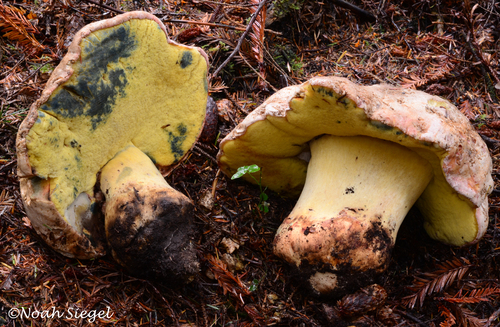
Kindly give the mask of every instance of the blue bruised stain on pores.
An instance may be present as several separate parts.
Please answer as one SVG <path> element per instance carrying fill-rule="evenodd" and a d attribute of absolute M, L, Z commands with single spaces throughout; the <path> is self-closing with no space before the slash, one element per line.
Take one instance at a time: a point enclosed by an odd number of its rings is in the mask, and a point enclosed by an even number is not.
<path fill-rule="evenodd" d="M 182 123 L 177 126 L 177 135 L 172 132 L 168 131 L 168 137 L 172 153 L 173 153 L 175 161 L 177 162 L 179 160 L 183 157 L 185 153 L 182 149 L 182 145 L 187 136 L 187 128 L 185 124 Z"/>
<path fill-rule="evenodd" d="M 43 112 L 39 111 L 38 113 L 38 117 L 36 121 L 36 123 L 41 123 L 41 119 L 39 118 L 44 118 L 45 116 L 45 114 Z"/>
<path fill-rule="evenodd" d="M 389 131 L 393 129 L 393 127 L 385 124 L 381 122 L 373 120 L 372 121 L 371 119 L 370 124 L 380 130 L 385 131 Z"/>
<path fill-rule="evenodd" d="M 191 52 L 187 51 L 185 51 L 182 53 L 182 57 L 180 63 L 180 67 L 183 69 L 187 67 L 192 64 L 193 60 L 193 58 Z"/>
<path fill-rule="evenodd" d="M 83 46 L 82 54 L 85 56 L 84 63 L 79 71 L 75 71 L 76 81 L 64 84 L 45 104 L 41 106 L 42 110 L 52 112 L 65 118 L 71 118 L 79 116 L 85 116 L 90 117 L 93 131 L 106 120 L 113 110 L 117 96 L 125 97 L 125 88 L 128 83 L 125 69 L 130 70 L 130 68 L 118 66 L 112 69 L 107 66 L 111 64 L 119 64 L 120 59 L 130 57 L 138 45 L 128 26 L 121 26 L 105 34 L 101 39 L 94 37 Z"/>
<path fill-rule="evenodd" d="M 332 97 L 332 98 L 337 94 L 332 90 L 321 87 L 316 88 L 312 87 L 313 91 L 314 91 L 324 96 Z"/>
<path fill-rule="evenodd" d="M 80 157 L 77 155 L 75 155 L 74 158 L 74 163 L 75 161 L 78 169 L 82 169 L 83 165 L 82 167 L 82 162 Z"/>

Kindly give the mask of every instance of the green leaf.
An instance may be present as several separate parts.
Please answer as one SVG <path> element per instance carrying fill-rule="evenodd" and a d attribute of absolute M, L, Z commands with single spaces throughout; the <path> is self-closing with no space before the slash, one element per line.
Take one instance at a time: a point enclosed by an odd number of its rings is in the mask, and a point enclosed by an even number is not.
<path fill-rule="evenodd" d="M 268 213 L 269 211 L 269 204 L 267 203 L 263 203 L 258 205 L 259 210 L 265 213 Z"/>
<path fill-rule="evenodd" d="M 253 165 L 247 166 L 243 166 L 238 168 L 236 173 L 231 177 L 232 180 L 235 179 L 239 178 L 248 173 L 254 173 L 260 171 L 260 167 L 258 165 L 254 164 Z"/>
<path fill-rule="evenodd" d="M 260 280 L 256 279 L 255 278 L 249 288 L 249 291 L 252 292 L 256 291 L 260 282 Z"/>

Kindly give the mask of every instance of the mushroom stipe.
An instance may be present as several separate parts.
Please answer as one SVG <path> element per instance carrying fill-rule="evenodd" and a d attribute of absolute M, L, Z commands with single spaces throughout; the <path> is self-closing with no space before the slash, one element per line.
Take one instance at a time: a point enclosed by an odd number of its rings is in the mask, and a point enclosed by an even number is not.
<path fill-rule="evenodd" d="M 361 285 L 353 285 L 354 277 L 358 271 L 383 272 L 388 265 L 398 230 L 405 216 L 426 187 L 432 176 L 432 169 L 427 161 L 414 152 L 396 143 L 362 136 L 339 137 L 327 135 L 310 142 L 311 154 L 306 180 L 302 193 L 293 210 L 283 222 L 277 232 L 274 242 L 274 253 L 300 268 L 304 264 L 317 268 L 310 279 L 313 289 L 322 294 L 335 292 L 344 293 L 343 287 L 356 288 Z M 337 267 L 343 274 L 320 273 L 326 266 Z M 349 281 L 341 282 L 337 278 L 345 278 Z"/>
<path fill-rule="evenodd" d="M 106 236 L 114 258 L 131 272 L 141 277 L 153 277 L 164 276 L 168 271 L 169 282 L 181 281 L 186 282 L 199 271 L 199 265 L 196 258 L 194 246 L 191 241 L 195 237 L 193 205 L 188 197 L 170 187 L 153 163 L 144 153 L 134 146 L 130 145 L 120 152 L 102 168 L 100 178 L 100 187 L 106 199 L 105 206 L 105 226 Z"/>

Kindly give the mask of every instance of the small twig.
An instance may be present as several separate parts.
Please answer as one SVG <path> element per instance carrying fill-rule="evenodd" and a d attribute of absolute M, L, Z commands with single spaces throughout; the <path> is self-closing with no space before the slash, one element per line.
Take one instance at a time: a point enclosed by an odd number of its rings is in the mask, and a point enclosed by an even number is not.
<path fill-rule="evenodd" d="M 223 89 L 223 93 L 224 92 L 226 96 L 229 100 L 240 112 L 241 113 L 245 115 L 248 115 L 248 112 L 243 109 L 235 100 L 229 93 L 227 90 L 228 89 Z M 234 121 L 234 119 L 233 122 L 237 125 Z"/>
<path fill-rule="evenodd" d="M 258 75 L 261 79 L 263 81 L 267 84 L 272 88 L 274 92 L 275 92 L 279 91 L 272 85 L 253 67 L 251 65 L 244 57 L 241 53 L 240 56 L 250 69 L 253 70 L 254 73 Z"/>
<path fill-rule="evenodd" d="M 407 38 L 407 34 L 405 33 L 403 37 L 403 39 L 407 46 L 412 52 L 412 53 L 416 53 L 415 49 L 408 43 Z M 403 33 L 402 32 L 398 25 L 396 24 L 394 20 L 394 16 L 392 14 L 391 19 L 391 21 L 393 25 L 397 30 L 399 33 Z M 414 60 L 420 65 L 419 61 L 414 55 Z"/>
<path fill-rule="evenodd" d="M 0 172 L 2 172 L 7 168 L 17 162 L 17 159 L 15 159 L 11 161 L 0 167 Z"/>
<path fill-rule="evenodd" d="M 12 68 L 5 72 L 0 73 L 0 76 L 7 76 L 13 71 L 24 61 L 26 57 L 25 54 L 23 54 L 21 59 L 18 61 L 17 62 Z"/>
<path fill-rule="evenodd" d="M 150 282 L 146 280 L 143 280 L 143 282 L 147 283 L 161 299 L 166 306 L 167 308 L 167 315 L 171 318 L 175 320 L 177 319 L 177 316 L 171 307 L 169 303 L 157 288 Z"/>
<path fill-rule="evenodd" d="M 45 66 L 59 61 L 59 59 L 55 59 L 53 60 L 52 60 L 42 64 L 35 70 L 29 75 L 25 78 L 19 83 L 17 84 L 20 85 L 25 84 L 28 80 L 36 74 Z M 19 89 L 8 97 L 8 99 L 10 99 L 17 95 L 20 91 L 22 89 Z"/>
<path fill-rule="evenodd" d="M 162 22 L 175 23 L 181 23 L 197 25 L 203 25 L 215 27 L 219 27 L 224 28 L 237 30 L 241 31 L 245 31 L 248 29 L 241 27 L 233 26 L 219 23 L 201 22 L 189 20 L 171 19 L 165 18 L 172 14 L 169 14 L 160 19 Z M 125 11 L 120 10 L 104 4 L 91 0 L 82 0 L 84 1 L 104 8 L 115 12 L 121 14 L 125 13 Z M 270 30 L 265 30 L 268 31 Z M 279 34 L 281 33 L 276 33 Z"/>
<path fill-rule="evenodd" d="M 247 30 L 246 29 L 246 28 L 234 26 L 223 24 L 218 23 L 202 22 L 188 20 L 172 19 L 162 18 L 160 19 L 164 22 L 173 23 L 183 23 L 197 25 L 205 25 L 214 27 L 218 27 L 236 30 L 243 31 Z"/>
<path fill-rule="evenodd" d="M 234 221 L 235 216 L 234 215 L 227 207 L 221 204 L 220 205 L 222 208 L 226 213 L 229 217 L 231 221 Z"/>
<path fill-rule="evenodd" d="M 199 152 L 204 155 L 208 158 L 212 160 L 215 163 L 217 163 L 217 160 L 212 156 L 202 149 L 197 145 L 194 145 L 193 149 Z"/>
<path fill-rule="evenodd" d="M 303 49 L 298 52 L 301 53 L 315 52 L 328 50 L 331 47 L 327 46 L 325 47 L 313 49 Z"/>
<path fill-rule="evenodd" d="M 341 0 L 333 0 L 332 2 L 333 4 L 338 6 L 349 10 L 360 16 L 360 18 L 369 22 L 375 22 L 377 19 L 373 14 L 358 7 L 348 2 Z"/>
<path fill-rule="evenodd" d="M 351 68 L 356 74 L 361 75 L 365 74 L 368 75 L 373 78 L 377 80 L 378 82 L 387 84 L 388 82 L 385 81 L 379 77 L 372 73 L 368 71 L 359 71 L 354 68 Z"/>
<path fill-rule="evenodd" d="M 484 79 L 486 88 L 492 100 L 496 103 L 500 102 L 499 101 L 492 77 L 498 82 L 499 80 L 497 76 L 496 76 L 491 68 L 486 62 L 480 52 L 480 49 L 476 49 L 475 45 L 462 31 L 461 35 L 463 39 L 464 39 L 470 53 L 473 55 L 474 59 L 480 63 L 479 66 Z"/>
<path fill-rule="evenodd" d="M 218 169 L 213 181 L 212 186 L 211 194 L 213 199 L 215 199 L 215 193 L 217 188 L 218 178 L 218 177 L 220 173 L 220 169 Z"/>
<path fill-rule="evenodd" d="M 499 142 L 500 144 L 500 141 L 490 138 L 480 133 L 479 134 L 480 136 L 487 145 L 490 148 L 495 149 L 498 145 Z"/>
<path fill-rule="evenodd" d="M 252 17 L 246 29 L 243 33 L 238 42 L 232 53 L 229 56 L 214 72 L 211 77 L 212 79 L 216 77 L 221 70 L 226 66 L 239 51 L 244 40 L 247 35 L 252 28 L 252 26 L 267 1 L 268 0 L 262 0 L 259 4 L 259 5 Z"/>
<path fill-rule="evenodd" d="M 126 12 L 119 9 L 114 8 L 105 4 L 91 0 L 82 0 L 88 3 L 90 3 L 101 7 L 121 14 L 125 13 Z"/>
<path fill-rule="evenodd" d="M 164 17 L 160 19 L 162 22 L 173 23 L 181 23 L 197 25 L 204 25 L 208 26 L 217 27 L 242 31 L 247 31 L 248 29 L 241 27 L 233 26 L 224 24 L 207 22 L 201 22 L 189 20 L 171 19 L 165 18 L 169 15 L 171 15 L 175 13 L 170 13 Z M 104 4 L 91 0 L 82 0 L 84 1 L 101 7 L 115 12 L 121 14 L 125 13 L 125 11 L 120 10 Z M 266 29 L 265 30 L 266 32 L 270 32 L 281 36 L 281 33 Z"/>
<path fill-rule="evenodd" d="M 212 1 L 208 0 L 205 0 L 204 3 L 209 3 L 217 5 L 221 5 L 229 7 L 240 8 L 250 7 L 254 5 L 252 4 L 240 4 L 236 5 L 228 3 Z"/>
<path fill-rule="evenodd" d="M 407 318 L 412 320 L 418 324 L 423 327 L 429 327 L 429 325 L 428 325 L 419 319 L 410 314 L 407 313 L 397 309 L 396 309 L 393 311 Z"/>
<path fill-rule="evenodd" d="M 267 47 L 264 47 L 264 52 L 265 50 L 266 54 L 265 58 L 273 65 L 275 69 L 279 71 L 281 74 L 286 80 L 287 87 L 290 82 L 292 85 L 296 85 L 298 83 L 290 77 L 279 65 L 274 59 Z"/>
<path fill-rule="evenodd" d="M 489 327 L 494 321 L 495 320 L 497 319 L 500 314 L 500 309 L 499 309 L 495 311 L 489 318 L 485 326 L 485 327 Z"/>

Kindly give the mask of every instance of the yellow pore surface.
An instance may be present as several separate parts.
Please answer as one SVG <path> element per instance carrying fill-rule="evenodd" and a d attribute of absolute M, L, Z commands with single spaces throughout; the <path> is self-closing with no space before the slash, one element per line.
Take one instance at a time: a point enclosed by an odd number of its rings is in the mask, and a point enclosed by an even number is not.
<path fill-rule="evenodd" d="M 179 161 L 191 147 L 199 134 L 204 120 L 207 94 L 206 61 L 197 50 L 178 45 L 168 44 L 166 34 L 154 21 L 134 19 L 116 26 L 93 32 L 81 41 L 81 59 L 69 64 L 74 71 L 70 78 L 56 89 L 48 100 L 40 106 L 38 119 L 27 136 L 28 152 L 30 162 L 37 176 L 50 181 L 50 198 L 63 217 L 66 209 L 81 192 L 92 193 L 98 171 L 117 153 L 132 143 L 159 165 L 166 166 Z"/>

